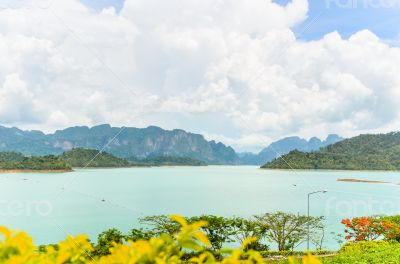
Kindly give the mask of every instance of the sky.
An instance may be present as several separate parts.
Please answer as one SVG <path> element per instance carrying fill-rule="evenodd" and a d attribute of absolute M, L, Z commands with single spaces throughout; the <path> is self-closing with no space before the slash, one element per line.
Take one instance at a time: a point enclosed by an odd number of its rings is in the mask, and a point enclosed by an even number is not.
<path fill-rule="evenodd" d="M 365 133 L 397 131 L 400 126 L 400 31 L 400 0 L 200 0 L 36 0 L 0 1 L 0 125 L 39 130 L 49 132 L 71 126 L 109 123 L 115 126 L 145 127 L 155 125 L 168 129 L 181 128 L 233 146 L 237 151 L 257 151 L 279 138 L 296 135 L 306 138 L 314 136 L 323 138 L 332 133 L 347 137 Z"/>

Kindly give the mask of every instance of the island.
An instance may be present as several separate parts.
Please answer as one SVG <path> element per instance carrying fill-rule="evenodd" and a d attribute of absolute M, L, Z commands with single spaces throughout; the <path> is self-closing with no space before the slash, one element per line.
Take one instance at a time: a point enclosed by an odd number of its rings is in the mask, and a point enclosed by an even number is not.
<path fill-rule="evenodd" d="M 279 157 L 265 164 L 260 168 L 269 169 L 288 169 L 311 170 L 317 169 L 334 170 L 374 170 L 391 171 L 400 170 L 400 132 L 393 132 L 386 134 L 367 134 L 347 139 L 312 152 L 304 152 L 295 150 L 285 155 Z"/>
<path fill-rule="evenodd" d="M 52 155 L 33 157 L 27 157 L 20 153 L 12 152 L 2 152 L 0 155 L 0 172 L 67 172 L 72 171 L 71 167 L 61 158 L 57 156 Z"/>

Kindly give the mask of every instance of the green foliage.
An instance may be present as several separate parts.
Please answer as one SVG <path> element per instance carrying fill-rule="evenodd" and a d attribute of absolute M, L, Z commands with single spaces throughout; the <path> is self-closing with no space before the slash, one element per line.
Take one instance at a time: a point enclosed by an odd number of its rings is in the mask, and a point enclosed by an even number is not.
<path fill-rule="evenodd" d="M 192 217 L 187 220 L 190 222 L 196 222 L 203 221 L 207 222 L 207 225 L 201 228 L 203 232 L 207 235 L 210 241 L 212 250 L 216 251 L 221 249 L 225 243 L 233 242 L 235 241 L 231 238 L 235 234 L 231 219 L 219 216 L 207 215 L 203 215 L 198 217 Z"/>
<path fill-rule="evenodd" d="M 104 152 L 100 152 L 96 150 L 88 149 L 77 148 L 70 151 L 66 152 L 61 155 L 61 158 L 65 160 L 66 163 L 73 167 L 129 167 L 129 162 L 123 159 L 114 156 L 108 153 Z"/>
<path fill-rule="evenodd" d="M 262 168 L 275 169 L 327 169 L 350 170 L 400 170 L 400 132 L 396 133 L 371 135 L 362 135 L 348 139 L 326 147 L 314 152 L 306 153 L 295 150 L 272 161 L 262 166 Z"/>
<path fill-rule="evenodd" d="M 140 240 L 149 240 L 150 238 L 155 236 L 155 233 L 151 230 L 146 230 L 142 228 L 138 229 L 132 229 L 129 233 L 124 236 L 126 241 L 135 241 L 133 242 Z"/>
<path fill-rule="evenodd" d="M 10 262 L 6 263 L 84 263 L 95 262 L 100 264 L 105 263 L 223 263 L 246 263 L 250 264 L 259 263 L 277 263 L 340 264 L 391 264 L 400 263 L 400 243 L 391 241 L 365 241 L 346 243 L 338 252 L 332 251 L 320 250 L 307 253 L 293 250 L 271 251 L 256 251 L 249 248 L 249 244 L 254 243 L 255 238 L 246 238 L 239 249 L 225 249 L 214 251 L 206 232 L 207 224 L 204 219 L 211 220 L 208 229 L 215 231 L 223 223 L 232 227 L 225 233 L 234 233 L 243 228 L 242 232 L 259 232 L 260 225 L 264 225 L 268 229 L 274 229 L 275 222 L 267 224 L 266 219 L 286 224 L 283 228 L 279 223 L 279 230 L 287 230 L 280 235 L 288 233 L 295 234 L 290 230 L 298 230 L 297 226 L 304 226 L 304 221 L 311 221 L 312 226 L 319 227 L 320 218 L 310 218 L 278 212 L 274 214 L 265 214 L 261 222 L 256 217 L 248 220 L 251 224 L 240 218 L 224 218 L 213 216 L 202 216 L 186 219 L 176 216 L 167 220 L 167 216 L 153 216 L 145 218 L 144 222 L 155 228 L 160 235 L 152 236 L 156 232 L 139 229 L 134 229 L 126 236 L 114 228 L 100 234 L 96 245 L 92 247 L 83 235 L 75 239 L 70 237 L 67 241 L 54 245 L 36 248 L 31 245 L 31 239 L 24 234 L 18 234 L 11 239 L 12 234 L 9 230 L 0 227 L 0 232 L 7 238 L 2 242 L 0 238 L 0 260 L 6 260 L 19 258 L 25 260 L 29 259 L 35 261 Z M 396 216 L 388 217 L 395 220 L 400 219 Z M 226 239 L 219 235 L 217 239 Z M 174 228 L 178 224 L 178 231 Z M 292 241 L 296 239 L 288 239 Z"/>
<path fill-rule="evenodd" d="M 110 229 L 106 231 L 105 231 L 98 235 L 97 242 L 97 243 L 94 248 L 93 254 L 96 256 L 104 256 L 110 254 L 110 248 L 111 248 L 116 244 L 122 244 L 124 241 L 125 236 L 119 230 L 115 229 Z"/>
<path fill-rule="evenodd" d="M 279 251 L 292 250 L 302 243 L 307 239 L 308 229 L 313 230 L 321 227 L 323 218 L 321 217 L 311 217 L 281 212 L 274 213 L 268 213 L 260 216 L 256 216 L 257 221 L 259 221 L 264 227 L 266 231 L 265 235 L 266 239 L 277 244 Z"/>
<path fill-rule="evenodd" d="M 38 157 L 24 157 L 22 154 L 10 152 L 6 152 L 4 153 L 0 153 L 0 169 L 3 170 L 70 170 L 71 168 L 66 164 L 64 160 L 59 157 L 51 155 Z"/>
<path fill-rule="evenodd" d="M 378 250 L 380 248 L 388 246 L 392 244 L 386 241 L 361 241 L 359 242 L 351 242 L 347 243 L 344 245 L 342 247 L 339 251 L 339 253 L 350 253 L 360 251 L 365 251 L 372 252 Z"/>
<path fill-rule="evenodd" d="M 187 218 L 188 223 L 192 223 L 202 221 L 209 223 L 200 229 L 209 237 L 211 249 L 215 252 L 221 249 L 224 244 L 234 242 L 242 245 L 248 237 L 257 237 L 258 239 L 246 245 L 246 250 L 269 250 L 268 246 L 261 243 L 260 241 L 265 234 L 263 227 L 258 222 L 253 219 L 249 220 L 241 218 L 229 218 L 211 215 L 204 215 L 200 216 L 196 216 Z M 140 222 L 151 228 L 151 229 L 145 233 L 157 235 L 166 234 L 173 235 L 179 230 L 179 226 L 166 215 L 160 215 L 156 216 L 148 216 L 140 219 Z"/>
<path fill-rule="evenodd" d="M 196 159 L 188 157 L 172 156 L 151 156 L 144 159 L 139 159 L 135 157 L 130 158 L 129 160 L 131 165 L 134 166 L 206 166 L 207 164 L 206 162 Z"/>
<path fill-rule="evenodd" d="M 0 162 L 19 162 L 23 161 L 25 157 L 21 153 L 13 152 L 0 152 Z"/>
<path fill-rule="evenodd" d="M 64 153 L 59 156 L 54 156 L 52 155 L 40 157 L 24 157 L 21 153 L 11 152 L 0 152 L 0 169 L 7 170 L 60 170 L 71 169 L 71 167 L 82 168 L 82 167 L 101 168 L 113 168 L 137 166 L 207 166 L 205 162 L 195 159 L 187 157 L 163 156 L 149 157 L 145 159 L 137 159 L 133 158 L 129 161 L 112 155 L 112 154 L 91 149 L 77 148 Z"/>
<path fill-rule="evenodd" d="M 400 242 L 400 215 L 397 215 L 393 216 L 385 216 L 381 218 L 381 221 L 385 222 L 387 225 L 391 227 L 392 228 L 387 229 L 387 230 L 384 234 L 386 240 L 393 240 L 399 242 Z"/>
<path fill-rule="evenodd" d="M 231 224 L 234 229 L 233 235 L 235 238 L 235 240 L 241 244 L 249 237 L 255 237 L 258 239 L 253 242 L 248 244 L 246 248 L 247 250 L 268 251 L 270 246 L 262 243 L 262 241 L 265 236 L 268 229 L 266 225 L 261 222 L 254 219 L 246 219 L 238 217 L 234 217 L 236 218 L 231 219 Z"/>
<path fill-rule="evenodd" d="M 32 238 L 23 232 L 9 230 L 8 228 L 0 226 L 0 263 L 12 264 L 11 263 L 19 264 L 58 263 L 81 264 L 88 263 L 105 264 L 116 263 L 114 264 L 153 263 L 164 264 L 169 263 L 173 264 L 194 263 L 202 264 L 225 263 L 223 264 L 232 263 L 255 264 L 264 262 L 260 254 L 254 251 L 244 251 L 245 243 L 241 248 L 227 250 L 220 262 L 213 254 L 206 249 L 209 245 L 209 241 L 206 235 L 199 229 L 208 223 L 202 221 L 190 224 L 183 218 L 178 216 L 170 216 L 173 220 L 180 224 L 181 227 L 178 233 L 171 236 L 164 234 L 159 237 L 153 237 L 149 240 L 129 241 L 126 243 L 114 243 L 108 255 L 98 256 L 92 254 L 94 249 L 87 239 L 87 236 L 79 235 L 75 237 L 68 236 L 66 240 L 59 242 L 57 248 L 49 246 L 42 250 L 38 250 L 38 247 L 33 244 Z M 188 260 L 186 257 L 189 252 L 194 256 Z M 110 240 L 114 239 L 114 231 L 112 233 Z M 117 241 L 119 237 L 115 239 Z"/>
<path fill-rule="evenodd" d="M 169 216 L 165 215 L 158 215 L 154 216 L 147 216 L 139 219 L 140 223 L 143 224 L 148 227 L 151 227 L 151 231 L 157 236 L 161 235 L 162 234 L 167 234 L 172 235 L 178 232 L 180 227 L 180 225 L 176 222 L 172 220 Z"/>
<path fill-rule="evenodd" d="M 256 238 L 246 245 L 245 250 L 267 251 L 270 247 L 262 242 L 267 241 L 275 243 L 280 251 L 289 250 L 293 251 L 295 248 L 306 240 L 308 232 L 308 226 L 310 226 L 312 236 L 316 235 L 322 226 L 322 217 L 310 217 L 299 215 L 290 214 L 281 212 L 269 213 L 249 219 L 239 218 L 240 217 L 228 218 L 218 216 L 208 215 L 198 216 L 187 218 L 189 223 L 204 221 L 209 224 L 200 229 L 209 237 L 212 251 L 218 251 L 224 244 L 234 242 L 242 244 L 250 237 Z M 148 216 L 140 219 L 140 222 L 150 228 L 151 232 L 156 235 L 166 234 L 173 235 L 179 230 L 179 226 L 166 215 L 161 215 L 157 216 Z"/>
<path fill-rule="evenodd" d="M 400 243 L 391 243 L 384 241 L 371 241 L 369 242 L 364 242 L 350 243 L 345 245 L 340 251 L 338 255 L 331 258 L 323 259 L 323 263 L 332 264 L 373 264 L 377 263 L 382 264 L 389 264 L 400 263 Z"/>

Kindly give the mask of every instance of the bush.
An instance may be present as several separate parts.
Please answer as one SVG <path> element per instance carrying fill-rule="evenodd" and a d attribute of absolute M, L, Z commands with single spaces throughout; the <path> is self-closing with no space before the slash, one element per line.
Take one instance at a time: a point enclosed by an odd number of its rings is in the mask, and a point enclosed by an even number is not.
<path fill-rule="evenodd" d="M 322 263 L 333 264 L 365 264 L 369 263 L 373 264 L 377 263 L 382 264 L 389 264 L 400 263 L 400 244 L 396 242 L 397 243 L 392 243 L 385 241 L 365 241 L 363 242 L 356 242 L 349 243 L 342 247 L 338 255 L 330 259 L 324 259 Z"/>
<path fill-rule="evenodd" d="M 348 253 L 361 251 L 368 252 L 374 252 L 377 250 L 379 250 L 384 247 L 388 247 L 391 243 L 390 243 L 386 241 L 363 241 L 359 242 L 350 242 L 345 244 L 339 251 L 339 253 Z"/>

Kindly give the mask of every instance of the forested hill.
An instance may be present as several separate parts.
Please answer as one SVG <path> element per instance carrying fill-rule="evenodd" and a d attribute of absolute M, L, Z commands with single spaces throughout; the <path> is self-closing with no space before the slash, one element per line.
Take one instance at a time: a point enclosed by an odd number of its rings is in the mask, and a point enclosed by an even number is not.
<path fill-rule="evenodd" d="M 262 168 L 277 169 L 327 169 L 350 170 L 400 170 L 400 132 L 394 132 L 386 134 L 370 134 L 362 135 L 348 139 L 342 141 L 313 152 L 308 153 L 297 151 L 293 151 L 262 166 Z"/>
<path fill-rule="evenodd" d="M 130 163 L 123 159 L 114 156 L 108 153 L 90 149 L 84 149 L 78 148 L 64 153 L 60 156 L 64 161 L 72 167 L 99 167 L 103 168 L 112 167 L 129 167 Z"/>
<path fill-rule="evenodd" d="M 128 159 L 122 159 L 115 156 L 106 152 L 99 152 L 98 150 L 77 148 L 70 151 L 64 153 L 60 156 L 66 163 L 72 167 L 79 168 L 87 167 L 106 168 L 110 168 L 146 166 L 204 166 L 207 164 L 198 160 L 186 157 L 164 156 L 160 156 L 150 157 L 143 159 L 132 157 Z"/>
<path fill-rule="evenodd" d="M 53 155 L 50 155 L 38 157 L 26 157 L 20 153 L 10 152 L 4 152 L 0 154 L 0 170 L 8 171 L 12 170 L 21 171 L 70 171 L 71 167 L 61 158 Z"/>
<path fill-rule="evenodd" d="M 82 168 L 86 167 L 91 168 L 116 168 L 131 167 L 170 166 L 206 166 L 207 164 L 201 161 L 194 159 L 185 157 L 165 156 L 148 157 L 144 159 L 132 158 L 128 160 L 119 158 L 111 154 L 104 152 L 100 152 L 97 150 L 78 148 L 65 152 L 59 156 L 50 155 L 42 156 L 24 156 L 23 154 L 14 152 L 0 152 L 0 171 L 44 171 L 69 171 L 73 168 Z"/>

